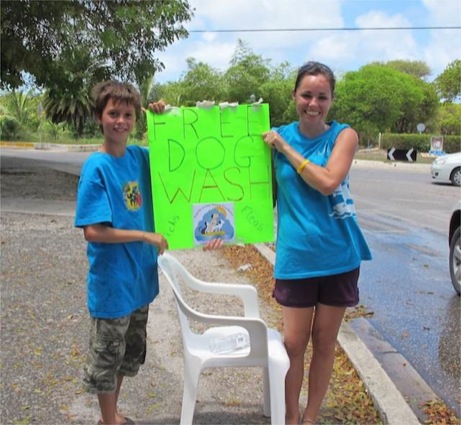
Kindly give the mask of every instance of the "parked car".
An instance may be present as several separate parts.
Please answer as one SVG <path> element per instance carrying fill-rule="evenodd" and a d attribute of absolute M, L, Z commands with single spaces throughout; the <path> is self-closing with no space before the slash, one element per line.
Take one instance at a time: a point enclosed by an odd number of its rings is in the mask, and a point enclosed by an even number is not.
<path fill-rule="evenodd" d="M 449 255 L 449 265 L 451 280 L 454 288 L 459 295 L 461 295 L 461 200 L 456 203 L 453 209 L 450 221 L 449 227 L 448 240 L 450 248 Z"/>
<path fill-rule="evenodd" d="M 452 185 L 461 186 L 461 152 L 457 152 L 459 153 L 448 154 L 437 157 L 433 162 L 431 166 L 431 174 L 433 179 L 443 182 L 451 181 Z"/>

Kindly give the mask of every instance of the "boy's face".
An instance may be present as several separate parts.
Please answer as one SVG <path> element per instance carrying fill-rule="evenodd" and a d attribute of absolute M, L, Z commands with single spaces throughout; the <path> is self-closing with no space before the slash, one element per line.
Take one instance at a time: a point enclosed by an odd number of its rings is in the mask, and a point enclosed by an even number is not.
<path fill-rule="evenodd" d="M 103 111 L 101 117 L 97 119 L 100 125 L 101 125 L 105 140 L 105 142 L 120 144 L 126 144 L 128 138 L 136 122 L 136 115 L 134 106 L 124 102 L 114 103 L 113 99 L 109 99 L 107 104 Z"/>

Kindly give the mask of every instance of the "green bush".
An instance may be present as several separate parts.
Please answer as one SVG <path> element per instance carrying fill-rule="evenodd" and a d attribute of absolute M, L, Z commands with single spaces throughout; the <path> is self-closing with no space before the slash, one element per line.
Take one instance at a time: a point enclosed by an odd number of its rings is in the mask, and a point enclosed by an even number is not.
<path fill-rule="evenodd" d="M 7 141 L 12 141 L 19 140 L 20 136 L 19 132 L 21 127 L 20 123 L 14 118 L 7 115 L 2 115 L 0 118 L 0 140 Z"/>
<path fill-rule="evenodd" d="M 444 136 L 444 151 L 447 153 L 451 153 L 460 152 L 461 150 L 461 136 Z"/>

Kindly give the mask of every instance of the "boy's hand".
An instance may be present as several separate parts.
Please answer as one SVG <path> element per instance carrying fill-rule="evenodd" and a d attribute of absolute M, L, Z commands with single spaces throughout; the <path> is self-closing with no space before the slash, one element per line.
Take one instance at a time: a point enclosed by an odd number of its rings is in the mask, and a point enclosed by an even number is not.
<path fill-rule="evenodd" d="M 143 240 L 148 243 L 156 246 L 160 255 L 162 255 L 168 247 L 168 242 L 163 236 L 162 234 L 156 233 L 145 232 L 143 236 Z"/>
<path fill-rule="evenodd" d="M 160 114 L 164 112 L 166 106 L 164 101 L 163 100 L 159 100 L 161 101 L 149 103 L 148 107 L 150 111 Z"/>

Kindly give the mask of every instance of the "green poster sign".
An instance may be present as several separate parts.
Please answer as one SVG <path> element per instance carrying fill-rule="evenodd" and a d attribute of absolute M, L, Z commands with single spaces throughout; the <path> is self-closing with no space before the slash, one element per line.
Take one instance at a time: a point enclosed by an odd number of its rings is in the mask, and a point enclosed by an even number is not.
<path fill-rule="evenodd" d="M 156 231 L 163 234 L 168 240 L 170 249 L 192 248 L 214 238 L 220 238 L 230 243 L 253 243 L 274 241 L 274 221 L 272 199 L 271 155 L 269 147 L 262 141 L 262 133 L 270 129 L 268 104 L 223 107 L 188 107 L 172 108 L 161 114 L 147 112 L 147 119 L 154 212 Z"/>

